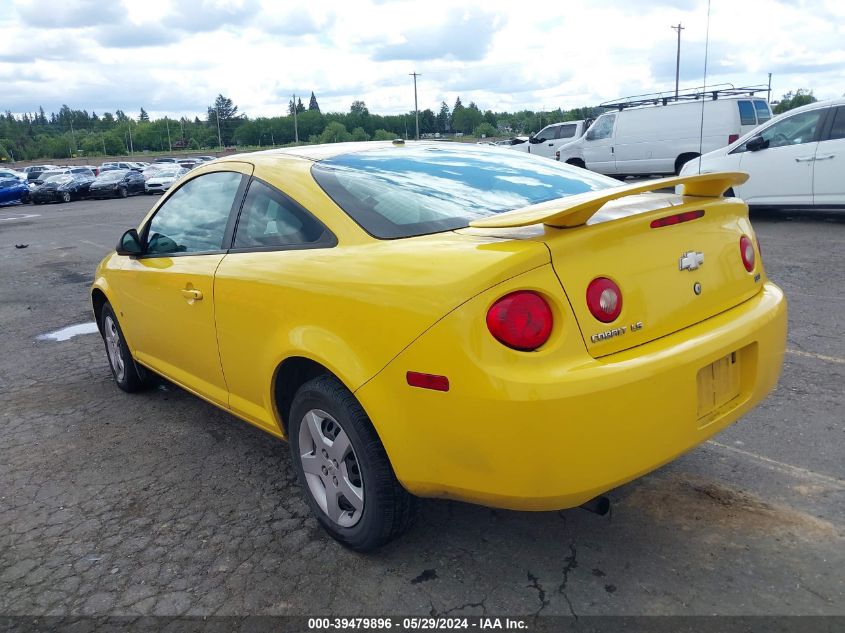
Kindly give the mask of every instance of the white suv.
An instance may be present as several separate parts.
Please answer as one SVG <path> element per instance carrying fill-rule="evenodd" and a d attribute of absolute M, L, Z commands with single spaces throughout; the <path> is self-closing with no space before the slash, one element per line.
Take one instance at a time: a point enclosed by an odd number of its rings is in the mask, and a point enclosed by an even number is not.
<path fill-rule="evenodd" d="M 810 104 L 787 112 L 754 129 L 729 146 L 706 154 L 685 164 L 680 175 L 721 171 L 741 171 L 749 174 L 750 180 L 728 192 L 740 198 L 750 205 L 773 207 L 814 207 L 845 208 L 845 104 L 845 97 L 834 100 Z"/>

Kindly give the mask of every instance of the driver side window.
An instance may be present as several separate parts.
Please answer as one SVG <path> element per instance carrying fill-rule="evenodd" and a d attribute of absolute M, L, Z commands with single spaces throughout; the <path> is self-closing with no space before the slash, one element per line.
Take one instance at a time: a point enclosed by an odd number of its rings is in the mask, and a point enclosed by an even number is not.
<path fill-rule="evenodd" d="M 164 255 L 176 253 L 196 253 L 218 251 L 223 248 L 223 240 L 229 216 L 243 177 L 239 172 L 215 172 L 200 176 L 189 181 L 177 190 L 159 209 L 151 221 L 147 233 L 146 255 Z"/>
<path fill-rule="evenodd" d="M 586 135 L 586 140 L 598 140 L 610 137 L 612 135 L 613 127 L 616 115 L 611 114 L 602 116 L 595 122 Z"/>
<path fill-rule="evenodd" d="M 770 148 L 801 144 L 817 140 L 817 132 L 825 110 L 819 109 L 797 114 L 776 123 L 759 134 L 768 143 L 766 147 Z"/>

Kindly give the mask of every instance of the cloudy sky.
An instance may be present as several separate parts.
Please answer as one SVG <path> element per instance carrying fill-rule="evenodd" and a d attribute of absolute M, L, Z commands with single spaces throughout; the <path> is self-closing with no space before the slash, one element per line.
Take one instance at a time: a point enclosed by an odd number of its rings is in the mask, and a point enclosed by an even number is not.
<path fill-rule="evenodd" d="M 707 18 L 707 0 L 560 0 L 553 2 L 402 0 L 352 0 L 293 2 L 281 0 L 0 0 L 0 109 L 19 113 L 43 106 L 48 113 L 64 104 L 100 113 L 120 108 L 135 117 L 142 106 L 154 117 L 202 114 L 219 92 L 229 97 L 249 116 L 284 114 L 291 93 L 308 97 L 313 89 L 323 111 L 346 111 L 353 100 L 363 99 L 373 113 L 399 113 L 413 109 L 412 71 L 418 72 L 419 107 L 437 109 L 441 101 L 474 101 L 483 109 L 501 110 L 571 108 L 623 96 L 674 88 L 676 33 L 669 26 L 682 22 L 681 87 L 702 85 Z M 712 0 L 707 81 L 745 85 L 765 83 L 773 72 L 773 98 L 790 89 L 809 88 L 821 99 L 845 95 L 845 0 Z"/>

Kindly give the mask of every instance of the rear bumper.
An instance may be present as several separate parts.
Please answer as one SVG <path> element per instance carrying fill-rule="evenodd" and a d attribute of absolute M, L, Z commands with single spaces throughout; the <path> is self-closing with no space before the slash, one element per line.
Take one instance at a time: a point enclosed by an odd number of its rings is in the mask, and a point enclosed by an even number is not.
<path fill-rule="evenodd" d="M 526 510 L 548 510 L 572 507 L 648 472 L 686 452 L 740 418 L 764 398 L 777 384 L 785 345 L 788 309 L 782 290 L 767 282 L 758 294 L 736 307 L 664 338 L 597 360 L 570 347 L 525 354 L 487 346 L 488 333 L 477 326 L 489 299 L 482 294 L 446 317 L 397 357 L 383 371 L 356 392 L 379 432 L 399 480 L 410 492 L 422 496 L 450 498 L 497 507 Z M 739 362 L 738 395 L 717 409 L 700 415 L 698 372 L 732 353 Z M 450 391 L 444 393 L 407 386 L 404 373 L 409 370 L 449 376 Z M 563 315 L 562 327 L 572 326 Z"/>

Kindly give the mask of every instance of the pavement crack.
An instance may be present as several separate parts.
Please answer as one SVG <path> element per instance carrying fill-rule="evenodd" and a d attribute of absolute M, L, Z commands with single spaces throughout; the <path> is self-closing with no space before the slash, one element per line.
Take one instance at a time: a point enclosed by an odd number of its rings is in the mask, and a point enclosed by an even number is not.
<path fill-rule="evenodd" d="M 569 574 L 578 567 L 576 556 L 576 550 L 573 543 L 569 546 L 571 554 L 564 558 L 565 564 L 563 571 L 563 579 L 558 588 L 558 593 L 563 596 L 569 608 L 571 615 L 578 619 L 578 617 L 574 609 L 571 601 L 566 591 L 567 584 L 569 580 Z"/>
<path fill-rule="evenodd" d="M 546 599 L 546 593 L 539 581 L 538 577 L 534 576 L 530 571 L 527 571 L 527 578 L 530 584 L 525 586 L 537 590 L 539 599 L 541 606 L 535 613 L 535 617 L 539 616 L 542 611 L 549 605 L 549 600 Z"/>

